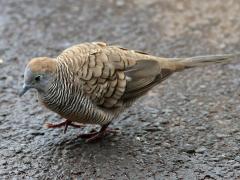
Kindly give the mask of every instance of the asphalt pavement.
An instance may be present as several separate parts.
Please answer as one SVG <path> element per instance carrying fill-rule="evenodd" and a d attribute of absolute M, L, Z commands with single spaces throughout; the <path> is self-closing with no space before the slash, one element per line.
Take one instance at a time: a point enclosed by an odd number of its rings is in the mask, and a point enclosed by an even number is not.
<path fill-rule="evenodd" d="M 47 122 L 58 122 L 62 120 L 59 116 L 42 107 L 39 103 L 34 91 L 19 99 L 18 94 L 23 82 L 23 73 L 25 65 L 32 57 L 41 56 L 55 57 L 65 48 L 78 43 L 96 41 L 102 41 L 132 49 L 144 51 L 154 55 L 169 57 L 182 57 L 211 54 L 240 52 L 240 1 L 236 0 L 223 1 L 219 0 L 204 0 L 200 1 L 182 0 L 103 0 L 0 0 L 0 175 L 1 179 L 95 179 L 235 179 L 240 179 L 240 123 L 239 119 L 240 111 L 240 64 L 228 65 L 212 65 L 208 67 L 187 70 L 175 74 L 151 91 L 144 97 L 139 100 L 110 126 L 118 129 L 122 132 L 117 135 L 108 137 L 97 143 L 87 144 L 76 136 L 81 133 L 89 131 L 98 126 L 89 126 L 82 130 L 71 128 L 63 135 L 63 129 L 46 129 L 43 125 Z"/>

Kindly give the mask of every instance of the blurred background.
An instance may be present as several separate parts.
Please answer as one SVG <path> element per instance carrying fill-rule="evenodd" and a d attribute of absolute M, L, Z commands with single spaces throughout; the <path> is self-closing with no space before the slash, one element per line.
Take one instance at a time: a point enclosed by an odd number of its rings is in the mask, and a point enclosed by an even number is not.
<path fill-rule="evenodd" d="M 121 128 L 121 134 L 113 137 L 108 137 L 99 143 L 87 144 L 77 137 L 81 130 L 70 128 L 65 136 L 62 129 L 56 129 L 50 130 L 43 127 L 44 122 L 57 122 L 62 120 L 57 115 L 45 109 L 38 103 L 34 93 L 27 93 L 21 100 L 17 95 L 22 85 L 24 68 L 29 59 L 38 56 L 46 56 L 55 57 L 63 50 L 72 45 L 84 42 L 97 41 L 104 41 L 110 44 L 120 45 L 126 48 L 144 51 L 154 55 L 168 57 L 181 57 L 210 54 L 240 52 L 240 2 L 236 0 L 204 0 L 200 1 L 186 0 L 81 0 L 0 0 L 0 171 L 0 175 L 3 179 L 22 178 L 48 178 L 125 179 L 240 179 L 240 124 L 239 120 L 240 106 L 240 65 L 216 65 L 177 73 L 154 89 L 114 122 L 113 127 Z M 93 127 L 86 127 L 83 131 L 88 131 Z"/>

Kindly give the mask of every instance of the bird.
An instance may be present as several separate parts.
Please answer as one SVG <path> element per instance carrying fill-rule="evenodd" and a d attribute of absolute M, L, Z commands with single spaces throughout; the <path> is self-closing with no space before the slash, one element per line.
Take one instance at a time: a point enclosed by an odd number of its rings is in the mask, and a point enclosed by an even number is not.
<path fill-rule="evenodd" d="M 24 72 L 24 84 L 20 97 L 30 89 L 37 89 L 39 101 L 46 107 L 67 120 L 60 123 L 54 124 L 48 123 L 47 128 L 54 128 L 65 127 L 64 132 L 71 126 L 80 128 L 88 124 L 96 124 L 101 126 L 100 130 L 79 135 L 79 137 L 85 139 L 86 142 L 95 142 L 116 130 L 108 128 L 109 124 L 120 115 L 123 111 L 127 109 L 138 99 L 143 96 L 151 89 L 163 81 L 176 72 L 179 72 L 188 69 L 218 63 L 228 63 L 236 54 L 209 55 L 184 58 L 167 58 L 154 56 L 140 51 L 131 50 L 115 45 L 109 45 L 103 42 L 87 42 L 71 46 L 64 50 L 56 57 L 37 57 L 30 60 L 26 66 Z"/>

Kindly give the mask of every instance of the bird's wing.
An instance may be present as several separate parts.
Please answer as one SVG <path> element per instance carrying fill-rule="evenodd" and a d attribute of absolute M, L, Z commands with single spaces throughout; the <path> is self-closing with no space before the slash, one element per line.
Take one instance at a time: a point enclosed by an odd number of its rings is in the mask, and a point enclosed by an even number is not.
<path fill-rule="evenodd" d="M 151 88 L 158 83 L 163 80 L 173 72 L 169 69 L 161 69 L 158 61 L 150 58 L 146 55 L 138 52 L 130 51 L 116 47 L 112 46 L 106 46 L 101 49 L 91 53 L 85 63 L 82 67 L 82 75 L 81 79 L 83 79 L 83 90 L 96 105 L 107 108 L 112 108 L 121 106 L 122 103 L 130 101 L 139 97 L 145 93 Z"/>

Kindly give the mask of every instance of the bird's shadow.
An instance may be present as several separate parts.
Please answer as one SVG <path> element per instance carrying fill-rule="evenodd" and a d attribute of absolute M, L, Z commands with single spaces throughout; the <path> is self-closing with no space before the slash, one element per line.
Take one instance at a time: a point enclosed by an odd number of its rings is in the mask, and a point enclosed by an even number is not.
<path fill-rule="evenodd" d="M 61 142 L 60 147 L 66 149 L 71 153 L 72 153 L 77 157 L 81 156 L 83 152 L 88 154 L 91 155 L 91 154 L 104 156 L 109 157 L 111 157 L 111 155 L 116 155 L 116 153 L 119 149 L 128 148 L 128 150 L 134 149 L 140 143 L 136 142 L 136 138 L 129 138 L 121 134 L 117 134 L 113 135 L 110 135 L 99 140 L 98 141 L 89 143 L 85 142 L 85 140 L 78 137 L 76 137 L 72 139 L 66 139 Z"/>
<path fill-rule="evenodd" d="M 124 135 L 119 134 L 108 136 L 96 142 L 92 143 L 87 143 L 82 139 L 78 137 L 73 138 L 70 136 L 66 137 L 56 144 L 53 144 L 54 147 L 49 148 L 49 153 L 53 155 L 53 162 L 61 160 L 65 169 L 69 169 L 71 175 L 79 171 L 86 171 L 86 166 L 91 167 L 91 169 L 103 169 L 105 163 L 106 167 L 108 167 L 110 162 L 117 162 L 120 167 L 127 167 L 131 163 L 133 167 L 135 163 L 135 159 L 130 159 L 126 158 L 133 152 L 141 146 L 138 141 L 134 138 L 129 138 Z"/>

